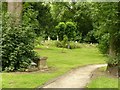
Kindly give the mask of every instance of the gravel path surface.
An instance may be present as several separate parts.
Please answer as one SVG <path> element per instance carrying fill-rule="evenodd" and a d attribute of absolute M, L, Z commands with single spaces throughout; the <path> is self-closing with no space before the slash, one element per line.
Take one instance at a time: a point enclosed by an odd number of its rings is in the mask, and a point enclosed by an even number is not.
<path fill-rule="evenodd" d="M 90 65 L 86 66 L 73 70 L 70 72 L 64 75 L 48 84 L 43 86 L 42 88 L 84 88 L 87 84 L 88 83 L 89 83 L 92 73 L 94 70 L 100 67 L 107 66 L 106 64 L 98 64 L 94 65 Z"/>

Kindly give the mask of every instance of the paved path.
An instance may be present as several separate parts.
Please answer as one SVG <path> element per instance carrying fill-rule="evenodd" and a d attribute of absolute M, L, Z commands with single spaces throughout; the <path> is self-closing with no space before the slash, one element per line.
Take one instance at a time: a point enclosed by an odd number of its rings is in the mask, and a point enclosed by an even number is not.
<path fill-rule="evenodd" d="M 89 81 L 90 81 L 90 77 L 91 77 L 93 71 L 98 68 L 101 67 L 106 66 L 106 64 L 99 64 L 97 65 L 90 65 L 83 67 L 73 70 L 70 72 L 62 76 L 56 80 L 42 87 L 43 88 L 84 88 Z"/>

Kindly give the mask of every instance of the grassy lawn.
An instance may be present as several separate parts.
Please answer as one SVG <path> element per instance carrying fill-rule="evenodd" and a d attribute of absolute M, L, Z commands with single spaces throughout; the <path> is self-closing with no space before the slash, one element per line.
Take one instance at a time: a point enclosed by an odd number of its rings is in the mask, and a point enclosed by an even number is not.
<path fill-rule="evenodd" d="M 48 57 L 48 61 L 47 62 L 49 67 L 51 67 L 55 69 L 50 72 L 41 72 L 25 73 L 3 73 L 2 76 L 3 78 L 2 83 L 2 87 L 5 88 L 34 88 L 40 86 L 49 80 L 56 77 L 61 75 L 70 70 L 79 66 L 81 66 L 91 64 L 101 63 L 105 63 L 105 61 L 106 57 L 105 57 L 101 54 L 100 53 L 96 47 L 84 47 L 77 49 L 67 50 L 69 49 L 64 49 L 65 53 L 61 53 L 62 49 L 60 48 L 51 47 L 47 48 L 45 47 L 41 47 L 41 49 L 35 49 L 36 53 L 37 51 L 40 56 L 46 56 Z"/>
<path fill-rule="evenodd" d="M 2 76 L 0 72 L 0 90 L 2 87 Z"/>
<path fill-rule="evenodd" d="M 103 73 L 103 75 L 98 75 L 96 78 L 92 79 L 92 81 L 86 86 L 89 88 L 118 88 L 118 78 L 111 76 L 108 74 L 108 76 L 105 72 L 105 71 L 107 67 L 102 67 L 98 69 L 98 73 L 99 71 Z"/>
<path fill-rule="evenodd" d="M 105 76 L 101 76 L 97 78 L 91 81 L 91 82 L 88 86 L 88 88 L 118 88 L 118 79 L 116 78 L 112 78 Z"/>

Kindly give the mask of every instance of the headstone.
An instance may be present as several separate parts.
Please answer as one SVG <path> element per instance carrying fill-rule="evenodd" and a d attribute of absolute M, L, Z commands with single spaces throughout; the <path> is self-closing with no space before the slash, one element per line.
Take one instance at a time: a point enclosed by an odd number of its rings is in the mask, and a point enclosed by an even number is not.
<path fill-rule="evenodd" d="M 50 37 L 48 35 L 48 41 L 50 41 Z"/>
<path fill-rule="evenodd" d="M 57 41 L 59 41 L 58 34 L 57 36 Z"/>
<path fill-rule="evenodd" d="M 76 40 L 75 43 L 78 43 Z"/>

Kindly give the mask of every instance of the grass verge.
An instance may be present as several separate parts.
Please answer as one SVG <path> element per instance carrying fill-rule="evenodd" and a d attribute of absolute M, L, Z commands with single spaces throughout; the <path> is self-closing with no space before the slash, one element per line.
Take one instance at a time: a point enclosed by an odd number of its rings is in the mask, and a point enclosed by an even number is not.
<path fill-rule="evenodd" d="M 95 78 L 97 79 L 92 80 L 88 86 L 88 88 L 118 88 L 118 79 L 116 78 L 112 78 L 105 76 L 101 76 L 99 77 Z"/>
<path fill-rule="evenodd" d="M 102 67 L 98 69 L 93 72 L 93 75 L 91 81 L 87 86 L 88 88 L 118 88 L 118 83 L 119 85 L 118 80 L 118 78 L 106 72 L 106 68 L 108 67 Z M 110 89 L 110 90 L 111 90 L 112 89 Z"/>

